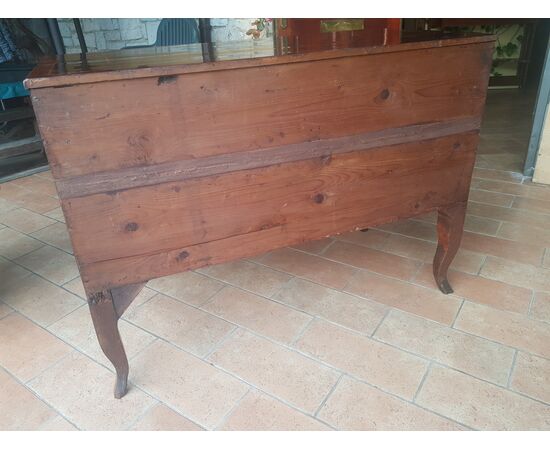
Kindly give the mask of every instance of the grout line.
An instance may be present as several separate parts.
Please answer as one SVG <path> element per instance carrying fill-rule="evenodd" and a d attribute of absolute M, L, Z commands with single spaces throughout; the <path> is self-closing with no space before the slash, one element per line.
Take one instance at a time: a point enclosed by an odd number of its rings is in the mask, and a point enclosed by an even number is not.
<path fill-rule="evenodd" d="M 458 308 L 454 318 L 452 322 L 449 326 L 450 329 L 454 329 L 454 326 L 457 320 L 460 313 L 465 302 L 465 299 L 462 299 L 461 303 Z"/>
<path fill-rule="evenodd" d="M 344 376 L 344 373 L 342 372 L 339 377 L 331 388 L 326 395 L 322 400 L 317 409 L 313 412 L 313 417 L 317 418 L 318 415 L 330 397 L 336 389 L 340 382 Z"/>
<path fill-rule="evenodd" d="M 512 390 L 511 388 L 511 384 L 514 370 L 516 365 L 517 356 L 519 352 L 517 349 L 516 349 L 513 356 L 512 363 L 510 367 L 510 369 L 507 382 L 506 387 L 508 390 Z"/>
<path fill-rule="evenodd" d="M 380 321 L 377 325 L 372 332 L 369 337 L 375 339 L 374 337 L 377 332 L 391 312 L 393 308 L 389 306 L 387 310 Z"/>
<path fill-rule="evenodd" d="M 412 401 L 413 404 L 416 404 L 416 399 L 420 392 L 427 378 L 432 366 L 432 361 L 430 360 L 427 366 L 422 378 L 414 395 Z"/>
<path fill-rule="evenodd" d="M 294 348 L 299 340 L 300 340 L 313 323 L 314 321 L 318 320 L 314 315 L 305 325 L 302 330 L 299 331 L 294 339 L 288 344 L 289 346 Z"/>
<path fill-rule="evenodd" d="M 478 270 L 477 269 L 477 273 L 474 275 L 481 277 L 481 273 L 483 268 L 487 261 L 489 256 L 488 254 L 484 254 L 482 258 L 482 261 Z"/>
<path fill-rule="evenodd" d="M 14 382 L 15 382 L 22 387 L 34 397 L 39 401 L 45 405 L 55 413 L 64 419 L 78 430 L 82 430 L 74 422 L 70 420 L 62 413 L 56 408 L 43 398 L 35 391 L 20 380 L 13 374 L 3 366 L 0 366 L 0 370 L 4 370 L 8 376 L 12 378 Z M 51 418 L 55 420 L 55 417 Z M 64 359 L 65 357 L 61 358 Z"/>
<path fill-rule="evenodd" d="M 208 362 L 209 358 L 213 355 L 212 354 L 221 348 L 223 344 L 235 335 L 240 326 L 232 323 L 234 326 L 233 330 L 232 330 L 228 333 L 223 338 L 213 345 L 213 347 L 203 356 L 198 358 L 206 362 Z M 190 352 L 186 350 L 189 354 Z M 172 343 L 172 345 L 176 345 Z"/>
<path fill-rule="evenodd" d="M 535 301 L 535 291 L 533 288 L 531 291 L 531 298 L 529 304 L 527 313 L 527 317 L 534 319 L 531 314 L 532 313 L 532 309 L 534 305 Z"/>
<path fill-rule="evenodd" d="M 252 391 L 252 390 L 249 386 L 248 388 L 245 392 L 235 403 L 220 420 L 219 422 L 210 429 L 214 430 L 218 430 L 221 426 L 225 424 L 227 420 L 231 417 L 234 412 L 240 405 L 243 401 L 245 397 L 249 395 Z"/>
<path fill-rule="evenodd" d="M 158 406 L 158 405 L 162 403 L 157 399 L 153 397 L 153 399 L 157 401 L 155 402 L 147 408 L 125 427 L 124 430 L 129 430 L 148 414 L 152 409 Z"/>

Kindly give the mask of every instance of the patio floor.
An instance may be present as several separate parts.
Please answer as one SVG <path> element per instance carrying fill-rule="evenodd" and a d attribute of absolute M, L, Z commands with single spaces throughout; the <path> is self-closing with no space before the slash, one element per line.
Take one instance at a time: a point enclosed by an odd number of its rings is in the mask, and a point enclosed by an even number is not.
<path fill-rule="evenodd" d="M 259 257 L 151 281 L 122 318 L 120 327 L 130 360 L 130 392 L 120 401 L 112 397 L 114 376 L 95 339 L 83 290 L 49 171 L 0 185 L 0 429 L 51 430 L 117 430 L 176 429 L 392 430 L 531 429 L 550 431 L 550 187 L 537 186 L 512 171 L 521 169 L 521 144 L 488 124 L 482 136 L 462 245 L 449 277 L 456 293 L 446 296 L 437 291 L 430 272 L 436 237 L 434 214 L 266 254 Z M 512 120 L 504 112 L 501 120 Z"/>

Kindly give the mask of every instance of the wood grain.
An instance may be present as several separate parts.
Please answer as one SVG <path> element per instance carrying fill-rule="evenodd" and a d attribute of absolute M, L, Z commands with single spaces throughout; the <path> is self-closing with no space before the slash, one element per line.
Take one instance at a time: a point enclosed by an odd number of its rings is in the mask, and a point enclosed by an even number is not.
<path fill-rule="evenodd" d="M 52 171 L 56 179 L 125 168 L 145 166 L 201 158 L 339 137 L 452 119 L 481 116 L 485 95 L 484 81 L 488 76 L 487 60 L 492 52 L 489 44 L 413 50 L 398 56 L 386 53 L 246 69 L 188 74 L 176 77 L 171 83 L 158 84 L 157 77 L 36 90 L 33 94 L 34 104 Z"/>
<path fill-rule="evenodd" d="M 338 138 L 300 143 L 230 154 L 220 155 L 192 160 L 186 160 L 110 171 L 62 179 L 56 182 L 58 194 L 63 199 L 128 189 L 133 187 L 153 185 L 166 182 L 177 181 L 272 165 L 320 157 L 328 157 L 332 155 L 354 151 L 363 151 L 378 147 L 431 139 L 480 129 L 480 117 L 468 117 L 463 119 L 415 125 L 372 132 Z"/>
<path fill-rule="evenodd" d="M 174 183 L 131 189 L 113 194 L 99 194 L 62 201 L 69 219 L 73 245 L 80 262 L 84 281 L 104 287 L 111 278 L 115 284 L 137 282 L 203 265 L 225 261 L 301 242 L 426 212 L 437 206 L 467 200 L 469 179 L 473 166 L 478 133 L 473 132 L 432 140 L 380 148 L 367 152 L 352 152 L 326 159 L 319 158 Z M 213 253 L 207 256 L 204 249 L 212 249 Z M 94 217 L 110 217 L 100 222 Z M 139 272 L 134 265 L 143 265 Z"/>

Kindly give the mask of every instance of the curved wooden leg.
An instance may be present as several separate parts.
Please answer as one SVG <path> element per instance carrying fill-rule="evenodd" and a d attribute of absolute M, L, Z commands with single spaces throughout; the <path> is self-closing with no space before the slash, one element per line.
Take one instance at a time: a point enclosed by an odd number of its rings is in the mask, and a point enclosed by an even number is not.
<path fill-rule="evenodd" d="M 128 361 L 118 328 L 118 320 L 124 311 L 139 292 L 144 284 L 137 284 L 88 294 L 88 302 L 94 326 L 99 343 L 104 353 L 114 366 L 116 373 L 116 380 L 114 392 L 115 398 L 120 399 L 126 394 L 129 369 Z"/>
<path fill-rule="evenodd" d="M 462 236 L 466 210 L 466 203 L 460 203 L 451 206 L 443 207 L 438 209 L 437 229 L 438 233 L 438 243 L 433 263 L 433 272 L 436 283 L 439 288 L 445 295 L 453 292 L 447 278 L 448 269 L 459 248 Z"/>

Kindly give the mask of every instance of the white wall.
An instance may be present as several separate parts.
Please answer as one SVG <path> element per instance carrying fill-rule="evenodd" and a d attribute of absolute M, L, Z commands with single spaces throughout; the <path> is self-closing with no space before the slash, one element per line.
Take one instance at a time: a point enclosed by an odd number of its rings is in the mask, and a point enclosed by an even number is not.
<path fill-rule="evenodd" d="M 156 34 L 161 18 L 139 18 L 121 19 L 113 18 L 111 19 L 80 19 L 86 43 L 89 51 L 95 51 L 114 50 L 129 46 L 153 44 L 156 40 Z M 212 33 L 212 41 L 217 42 L 252 39 L 245 34 L 252 27 L 253 18 L 242 18 L 236 19 L 219 18 L 211 19 Z M 58 19 L 61 34 L 63 38 L 67 53 L 79 53 L 80 49 L 74 25 L 73 19 Z"/>

